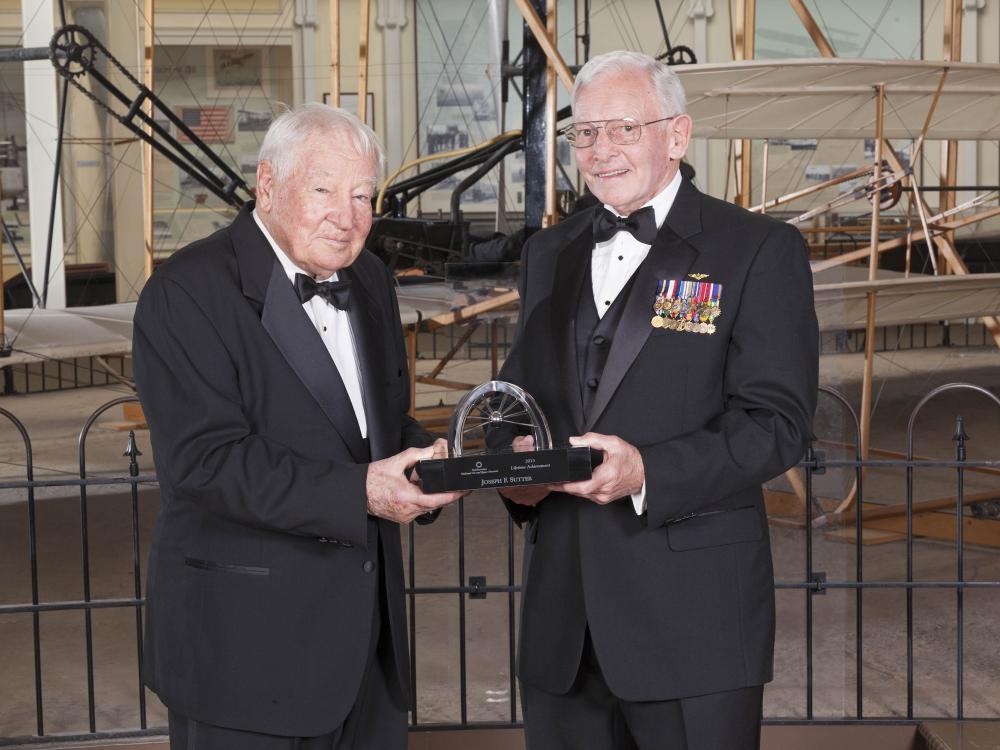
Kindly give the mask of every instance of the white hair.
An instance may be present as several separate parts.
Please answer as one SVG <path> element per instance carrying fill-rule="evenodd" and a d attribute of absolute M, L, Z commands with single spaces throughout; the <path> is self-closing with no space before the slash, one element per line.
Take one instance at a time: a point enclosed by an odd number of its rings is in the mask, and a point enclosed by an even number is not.
<path fill-rule="evenodd" d="M 579 95 L 583 89 L 604 75 L 627 72 L 643 73 L 652 85 L 660 102 L 664 109 L 663 116 L 667 117 L 686 113 L 687 105 L 686 94 L 676 73 L 667 65 L 644 53 L 625 50 L 619 50 L 596 56 L 589 60 L 579 71 L 576 76 L 572 93 L 572 105 L 575 112 Z"/>
<path fill-rule="evenodd" d="M 287 177 L 295 163 L 298 147 L 316 132 L 343 133 L 348 136 L 360 155 L 368 159 L 376 166 L 375 180 L 382 174 L 385 158 L 382 146 L 373 130 L 349 111 L 319 103 L 307 103 L 286 111 L 273 120 L 265 135 L 259 151 L 258 162 L 269 162 L 276 179 L 281 180 Z"/>

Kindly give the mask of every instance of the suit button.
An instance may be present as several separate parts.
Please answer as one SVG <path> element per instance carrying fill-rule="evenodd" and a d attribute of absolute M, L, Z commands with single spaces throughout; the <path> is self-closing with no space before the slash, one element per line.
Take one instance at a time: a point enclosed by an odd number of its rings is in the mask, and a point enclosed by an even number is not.
<path fill-rule="evenodd" d="M 592 389 L 596 389 L 599 384 L 599 380 L 596 378 L 590 378 L 587 382 L 587 386 Z"/>
<path fill-rule="evenodd" d="M 370 560 L 366 560 L 363 564 L 363 570 L 367 573 L 371 573 L 375 570 L 375 566 L 374 562 Z"/>
<path fill-rule="evenodd" d="M 606 341 L 605 337 L 601 336 L 602 335 L 598 335 L 593 338 L 592 343 L 595 345 L 599 346 L 603 345 Z"/>

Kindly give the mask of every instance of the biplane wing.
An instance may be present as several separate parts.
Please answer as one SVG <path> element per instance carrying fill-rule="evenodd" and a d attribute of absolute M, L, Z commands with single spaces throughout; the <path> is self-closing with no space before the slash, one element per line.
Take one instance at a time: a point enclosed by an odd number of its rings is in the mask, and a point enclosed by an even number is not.
<path fill-rule="evenodd" d="M 0 359 L 0 368 L 49 360 L 65 360 L 95 356 L 122 355 L 130 353 L 132 342 L 132 323 L 136 302 L 70 308 L 59 310 L 35 309 L 16 309 L 6 311 L 4 324 L 7 340 L 13 346 L 10 355 Z M 497 295 L 497 290 L 482 284 L 472 289 L 457 289 L 451 284 L 441 282 L 397 287 L 401 323 L 405 325 L 434 320 L 449 313 L 457 313 L 457 320 L 467 319 L 462 311 L 471 310 L 470 316 L 478 315 Z"/>
<path fill-rule="evenodd" d="M 965 276 L 906 276 L 901 273 L 882 270 L 877 281 L 867 281 L 867 268 L 842 267 L 822 271 L 815 276 L 815 303 L 821 331 L 864 329 L 868 291 L 876 291 L 878 295 L 878 320 L 880 327 L 1000 315 L 1000 273 L 976 274 Z M 0 360 L 0 367 L 40 361 L 127 354 L 131 349 L 132 325 L 135 302 L 110 305 L 52 310 L 11 310 L 6 313 L 6 336 L 14 343 L 11 355 Z M 476 291 L 458 291 L 444 282 L 400 287 L 397 291 L 402 324 L 406 325 L 432 320 L 442 315 L 480 306 L 497 297 L 486 288 Z M 507 310 L 497 314 L 510 315 L 508 304 Z"/>
<path fill-rule="evenodd" d="M 0 367 L 32 363 L 47 360 L 63 360 L 86 357 L 127 354 L 131 351 L 132 325 L 135 302 L 106 305 L 68 308 L 59 310 L 37 309 L 18 309 L 6 311 L 4 320 L 7 339 L 12 348 L 10 355 L 0 359 Z"/>
<path fill-rule="evenodd" d="M 904 273 L 880 270 L 878 280 L 868 281 L 866 267 L 842 267 L 819 272 L 814 278 L 815 307 L 821 331 L 855 330 L 866 328 L 867 296 L 872 290 L 878 294 L 877 320 L 880 327 L 969 319 L 1000 315 L 1000 273 L 938 276 L 919 275 L 906 277 Z"/>
<path fill-rule="evenodd" d="M 883 136 L 890 139 L 917 139 L 943 76 L 944 82 L 925 136 L 927 140 L 997 140 L 1000 134 L 1000 65 L 922 60 L 861 60 L 825 58 L 789 60 L 760 60 L 680 66 L 676 70 L 685 88 L 696 137 L 724 139 L 807 138 L 848 139 L 871 138 L 875 130 L 874 86 L 885 85 L 887 102 L 883 125 Z"/>

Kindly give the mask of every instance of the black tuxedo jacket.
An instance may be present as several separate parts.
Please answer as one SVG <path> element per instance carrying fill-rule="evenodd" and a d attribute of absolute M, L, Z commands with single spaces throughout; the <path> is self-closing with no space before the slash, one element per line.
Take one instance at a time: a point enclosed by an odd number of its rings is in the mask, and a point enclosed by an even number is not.
<path fill-rule="evenodd" d="M 161 494 L 161 511 L 155 527 L 148 572 L 145 680 L 171 710 L 206 723 L 271 734 L 306 736 L 328 733 L 342 722 L 355 699 L 365 666 L 378 596 L 386 596 L 401 704 L 407 705 L 409 683 L 399 526 L 366 515 L 366 481 L 369 453 L 339 374 L 268 242 L 252 219 L 251 205 L 244 208 L 232 225 L 178 252 L 152 275 L 140 298 L 134 320 L 134 364 L 137 387 L 149 424 Z M 393 455 L 406 446 L 430 443 L 426 435 L 409 416 L 406 358 L 391 275 L 376 257 L 366 251 L 342 274 L 353 281 L 350 321 L 357 351 L 368 425 L 371 460 Z M 380 576 L 377 549 L 380 538 L 385 562 Z"/>
<path fill-rule="evenodd" d="M 590 210 L 531 237 L 522 253 L 521 312 L 515 344 L 499 378 L 520 384 L 537 399 L 558 441 L 589 431 L 615 435 L 638 447 L 645 465 L 648 511 L 638 517 L 629 497 L 604 506 L 554 492 L 533 509 L 507 503 L 516 519 L 527 526 L 519 669 L 521 680 L 552 693 L 566 693 L 576 676 L 587 625 L 608 685 L 618 697 L 636 701 L 665 700 L 761 684 L 771 679 L 774 629 L 773 573 L 761 484 L 798 462 L 809 440 L 817 390 L 818 337 L 806 247 L 796 228 L 703 195 L 686 179 L 644 263 L 638 268 L 589 413 L 584 413 L 577 363 L 575 321 L 579 295 L 592 293 L 588 264 L 593 245 Z M 717 332 L 711 335 L 651 327 L 658 280 L 689 280 L 692 273 L 723 286 Z"/>

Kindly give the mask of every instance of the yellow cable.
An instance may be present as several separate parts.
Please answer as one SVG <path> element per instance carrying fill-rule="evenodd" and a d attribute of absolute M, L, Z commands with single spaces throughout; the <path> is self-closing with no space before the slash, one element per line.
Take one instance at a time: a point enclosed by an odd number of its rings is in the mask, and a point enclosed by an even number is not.
<path fill-rule="evenodd" d="M 482 150 L 489 147 L 502 140 L 521 135 L 522 130 L 516 129 L 505 132 L 480 144 L 452 151 L 436 153 L 419 158 L 403 165 L 387 178 L 380 190 L 377 197 L 375 209 L 375 215 L 381 215 L 384 196 L 387 189 L 400 174 L 410 169 L 426 162 L 446 158 L 455 157 Z"/>

